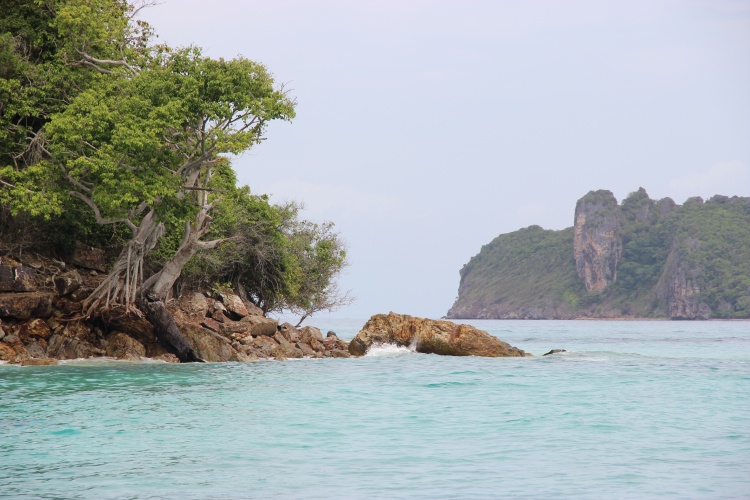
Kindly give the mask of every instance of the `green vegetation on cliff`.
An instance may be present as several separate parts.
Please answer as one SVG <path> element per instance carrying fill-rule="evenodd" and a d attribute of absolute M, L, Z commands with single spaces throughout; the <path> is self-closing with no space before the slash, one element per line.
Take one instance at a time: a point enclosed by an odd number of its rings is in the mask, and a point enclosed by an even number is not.
<path fill-rule="evenodd" d="M 576 227 L 558 231 L 547 230 L 534 226 L 499 236 L 485 247 L 462 268 L 458 298 L 448 314 L 449 318 L 522 318 L 645 317 L 687 319 L 728 318 L 750 318 L 750 198 L 715 196 L 704 203 L 700 198 L 692 198 L 680 207 L 670 199 L 651 200 L 641 188 L 630 195 L 618 206 L 611 206 L 611 192 L 593 191 L 583 198 L 585 210 L 576 216 Z M 604 260 L 616 263 L 616 277 L 600 292 L 586 292 L 595 288 L 585 282 L 603 274 L 595 267 Z M 597 228 L 586 225 L 586 210 L 595 215 L 589 219 L 595 221 L 604 216 L 614 217 L 617 223 L 605 234 L 594 234 Z M 584 262 L 585 249 L 574 247 L 586 241 L 595 241 L 587 251 L 595 255 Z M 587 236 L 574 245 L 574 231 Z M 608 245 L 616 250 L 612 256 L 602 255 Z M 579 259 L 579 273 L 576 268 L 577 255 Z"/>
<path fill-rule="evenodd" d="M 469 314 L 484 318 L 488 307 L 500 306 L 507 312 L 537 308 L 538 312 L 551 305 L 567 305 L 572 311 L 577 307 L 580 293 L 585 290 L 579 284 L 570 250 L 573 244 L 572 227 L 562 231 L 545 230 L 538 226 L 531 226 L 515 232 L 500 236 L 482 248 L 481 252 L 467 263 L 461 271 L 461 284 L 457 305 L 470 304 L 472 308 Z"/>

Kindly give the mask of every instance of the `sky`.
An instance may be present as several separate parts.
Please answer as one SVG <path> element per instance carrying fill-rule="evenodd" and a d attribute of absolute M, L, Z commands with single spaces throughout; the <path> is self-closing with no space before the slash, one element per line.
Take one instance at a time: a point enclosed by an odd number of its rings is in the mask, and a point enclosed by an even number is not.
<path fill-rule="evenodd" d="M 205 55 L 229 59 L 241 55 L 264 64 L 297 101 L 297 117 L 290 123 L 271 123 L 261 145 L 233 161 L 241 183 L 277 202 L 293 200 L 305 203 L 304 218 L 332 222 L 347 244 L 350 265 L 340 279 L 340 287 L 358 297 L 355 303 L 327 316 L 359 319 L 390 311 L 435 319 L 444 316 L 457 296 L 460 268 L 496 236 L 535 224 L 551 230 L 572 227 L 575 202 L 590 190 L 609 189 L 620 201 L 641 186 L 655 199 L 669 196 L 681 205 L 690 196 L 750 196 L 750 0 L 549 1 L 481 0 L 162 0 L 140 14 L 170 46 L 202 46 Z"/>

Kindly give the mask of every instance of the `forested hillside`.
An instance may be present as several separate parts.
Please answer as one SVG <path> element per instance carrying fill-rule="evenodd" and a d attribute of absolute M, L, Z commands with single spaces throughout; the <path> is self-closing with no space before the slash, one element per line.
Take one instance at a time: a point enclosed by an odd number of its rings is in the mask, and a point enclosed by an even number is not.
<path fill-rule="evenodd" d="M 448 318 L 559 318 L 598 317 L 602 318 L 633 317 L 685 319 L 750 318 L 750 198 L 717 195 L 706 201 L 694 197 L 679 207 L 671 199 L 653 200 L 641 189 L 629 195 L 619 206 L 610 191 L 591 191 L 577 203 L 574 226 L 558 232 L 534 226 L 499 236 L 487 245 L 462 268 L 458 299 L 448 313 Z"/>

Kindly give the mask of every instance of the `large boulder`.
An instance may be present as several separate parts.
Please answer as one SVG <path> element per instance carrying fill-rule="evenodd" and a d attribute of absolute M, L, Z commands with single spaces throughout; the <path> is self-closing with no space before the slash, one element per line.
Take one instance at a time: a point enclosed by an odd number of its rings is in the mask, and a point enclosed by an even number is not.
<path fill-rule="evenodd" d="M 523 351 L 510 345 L 483 331 L 468 325 L 460 325 L 447 321 L 419 318 L 392 313 L 372 316 L 357 335 L 349 344 L 348 350 L 352 355 L 363 356 L 374 343 L 389 343 L 401 346 L 413 346 L 417 352 L 458 356 L 513 357 L 522 357 L 526 355 Z"/>
<path fill-rule="evenodd" d="M 179 328 L 198 357 L 205 361 L 212 362 L 225 362 L 231 360 L 236 352 L 232 347 L 229 341 L 220 335 L 198 325 L 190 323 L 181 323 Z"/>
<path fill-rule="evenodd" d="M 228 312 L 226 308 L 223 303 L 214 299 L 207 299 L 207 315 L 217 321 L 221 323 L 225 322 L 228 318 Z"/>
<path fill-rule="evenodd" d="M 20 338 L 15 334 L 7 334 L 4 338 L 2 343 L 6 345 L 11 348 L 16 355 L 12 358 L 6 359 L 9 361 L 18 363 L 22 360 L 31 357 L 26 349 L 24 344 Z M 6 355 L 11 354 L 6 351 Z"/>
<path fill-rule="evenodd" d="M 81 287 L 83 281 L 80 275 L 75 269 L 71 271 L 57 276 L 55 276 L 53 281 L 56 289 L 59 295 L 64 296 L 70 295 Z"/>
<path fill-rule="evenodd" d="M 271 337 L 275 335 L 278 330 L 278 324 L 277 320 L 260 316 L 245 316 L 241 321 L 243 323 L 251 324 L 251 332 L 253 337 L 262 336 L 267 336 Z"/>
<path fill-rule="evenodd" d="M 231 293 L 222 293 L 218 296 L 225 307 L 229 317 L 234 320 L 238 320 L 248 315 L 248 311 L 244 303 L 239 296 Z"/>
<path fill-rule="evenodd" d="M 77 338 L 71 338 L 60 334 L 56 334 L 51 337 L 47 350 L 47 355 L 52 358 L 59 359 L 77 359 L 103 355 L 104 351 L 97 348 L 85 340 Z"/>
<path fill-rule="evenodd" d="M 180 300 L 180 306 L 184 311 L 201 316 L 206 316 L 208 309 L 208 302 L 206 298 L 202 293 L 196 292 L 192 292 L 183 296 Z"/>
<path fill-rule="evenodd" d="M 279 344 L 271 352 L 272 356 L 278 359 L 293 358 L 300 358 L 304 357 L 303 351 L 298 348 L 293 344 L 286 340 L 280 332 L 274 336 L 274 340 Z"/>
<path fill-rule="evenodd" d="M 113 357 L 119 359 L 132 360 L 136 361 L 146 355 L 146 350 L 143 344 L 142 344 L 128 335 L 122 332 L 114 331 L 107 336 L 107 341 L 106 352 L 107 356 Z"/>
<path fill-rule="evenodd" d="M 34 338 L 48 341 L 53 333 L 51 329 L 43 319 L 39 318 L 35 318 L 19 326 L 18 333 L 19 337 L 25 342 Z"/>
<path fill-rule="evenodd" d="M 17 319 L 24 320 L 34 317 L 48 317 L 52 311 L 52 302 L 53 294 L 42 292 L 27 292 L 23 293 L 0 293 L 0 317 L 12 317 Z"/>
<path fill-rule="evenodd" d="M 297 343 L 300 339 L 299 332 L 294 326 L 287 322 L 285 322 L 279 326 L 279 331 L 284 338 L 288 341 L 292 343 Z"/>
<path fill-rule="evenodd" d="M 317 340 L 319 342 L 323 341 L 322 333 L 318 328 L 311 326 L 305 326 L 298 330 L 299 334 L 299 341 L 310 344 L 313 339 Z"/>
<path fill-rule="evenodd" d="M 264 316 L 264 314 L 263 310 L 251 302 L 243 299 L 243 303 L 248 312 L 249 315 L 256 316 Z"/>
<path fill-rule="evenodd" d="M 13 361 L 18 353 L 11 346 L 3 342 L 0 342 L 0 361 Z"/>
<path fill-rule="evenodd" d="M 0 291 L 5 292 L 32 292 L 36 290 L 35 279 L 35 270 L 29 267 L 21 266 L 0 265 Z"/>
<path fill-rule="evenodd" d="M 47 358 L 46 347 L 46 342 L 43 340 L 33 340 L 25 344 L 26 351 L 31 358 Z"/>
<path fill-rule="evenodd" d="M 272 356 L 273 351 L 279 344 L 270 336 L 260 336 L 253 338 L 253 345 L 257 351 L 261 354 L 266 357 Z"/>
<path fill-rule="evenodd" d="M 106 272 L 106 261 L 104 251 L 100 249 L 79 243 L 77 246 L 71 259 L 72 263 L 81 267 L 102 272 Z"/>

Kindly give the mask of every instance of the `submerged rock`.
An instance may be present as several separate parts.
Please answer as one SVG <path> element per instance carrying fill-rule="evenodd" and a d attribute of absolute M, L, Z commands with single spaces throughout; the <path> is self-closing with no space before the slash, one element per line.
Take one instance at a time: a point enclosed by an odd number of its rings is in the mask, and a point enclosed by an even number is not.
<path fill-rule="evenodd" d="M 459 325 L 449 321 L 425 319 L 392 313 L 372 316 L 357 335 L 349 344 L 348 353 L 357 356 L 363 356 L 372 344 L 379 343 L 390 343 L 402 346 L 412 346 L 417 352 L 456 356 L 519 357 L 527 356 L 525 352 L 504 342 L 489 334 L 470 325 Z"/>
<path fill-rule="evenodd" d="M 545 356 L 546 356 L 554 354 L 568 352 L 564 349 L 554 349 L 542 355 Z"/>

